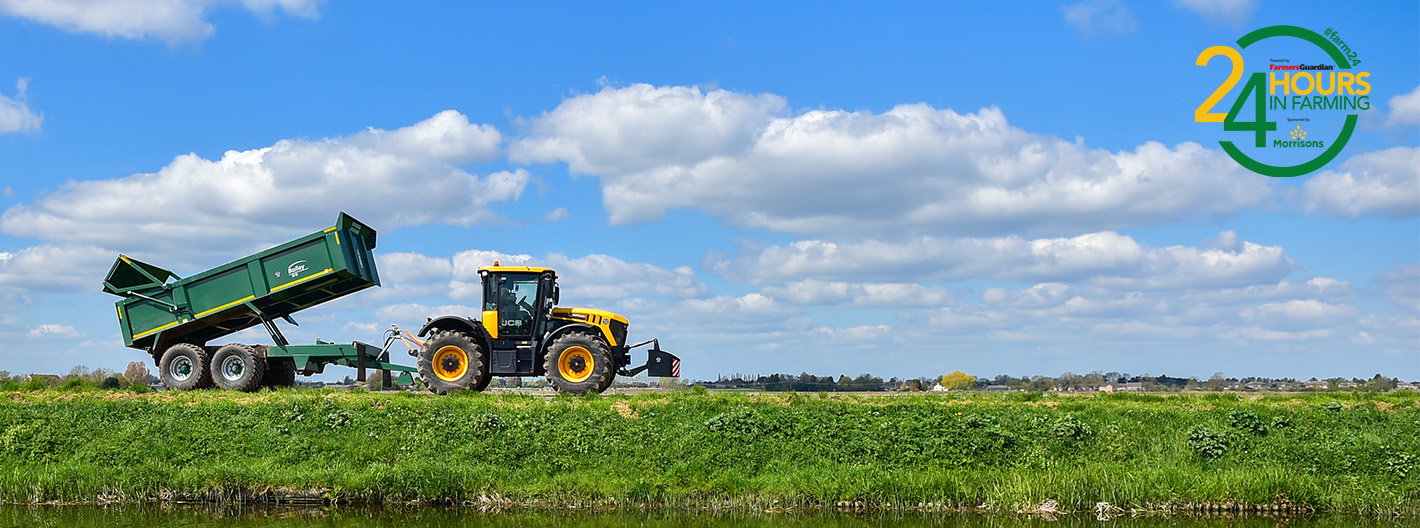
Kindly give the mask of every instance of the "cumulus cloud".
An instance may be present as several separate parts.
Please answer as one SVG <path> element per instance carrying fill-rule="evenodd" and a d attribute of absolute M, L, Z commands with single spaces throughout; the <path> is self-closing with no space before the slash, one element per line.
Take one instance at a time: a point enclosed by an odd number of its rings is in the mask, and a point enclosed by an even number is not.
<path fill-rule="evenodd" d="M 953 301 L 952 295 L 945 289 L 912 283 L 856 283 L 809 279 L 765 288 L 762 292 L 774 298 L 783 300 L 796 305 L 809 305 L 900 308 L 933 307 L 949 304 Z"/>
<path fill-rule="evenodd" d="M 56 324 L 42 324 L 28 331 L 27 335 L 32 338 L 77 338 L 81 334 L 72 326 Z"/>
<path fill-rule="evenodd" d="M 453 274 L 453 298 L 463 300 L 481 298 L 480 279 L 477 273 L 478 268 L 491 265 L 496 261 L 504 265 L 548 267 L 558 272 L 563 304 L 585 301 L 600 301 L 622 299 L 643 294 L 652 294 L 675 298 L 698 298 L 708 296 L 708 290 L 691 268 L 684 266 L 668 269 L 645 263 L 628 262 L 608 255 L 595 254 L 574 258 L 558 253 L 552 253 L 540 259 L 527 254 L 512 254 L 483 250 L 469 250 L 458 253 L 452 258 Z"/>
<path fill-rule="evenodd" d="M 1302 186 L 1306 210 L 1350 218 L 1376 214 L 1386 214 L 1400 219 L 1420 215 L 1420 148 L 1403 146 L 1398 146 L 1387 149 L 1359 154 L 1342 163 L 1339 171 L 1326 171 L 1308 179 Z"/>
<path fill-rule="evenodd" d="M 416 253 L 401 252 L 376 253 L 377 268 L 382 279 L 386 279 L 393 282 L 413 284 L 448 281 L 452 275 L 452 267 L 450 259 L 431 257 Z"/>
<path fill-rule="evenodd" d="M 206 17 L 213 9 L 236 4 L 261 17 L 272 17 L 278 10 L 288 15 L 307 18 L 316 18 L 320 0 L 0 0 L 0 13 L 22 18 L 57 27 L 70 32 L 90 33 L 129 39 L 156 39 L 170 42 L 197 41 L 211 36 L 216 30 Z"/>
<path fill-rule="evenodd" d="M 27 91 L 29 82 L 29 78 L 22 78 L 17 81 L 17 95 L 12 99 L 0 93 L 0 133 L 6 133 L 36 131 L 40 130 L 44 115 L 35 113 L 27 104 Z"/>
<path fill-rule="evenodd" d="M 1400 264 L 1393 270 L 1387 270 L 1378 274 L 1376 282 L 1382 286 L 1385 297 L 1397 306 L 1410 313 L 1420 315 L 1420 265 L 1410 264 Z"/>
<path fill-rule="evenodd" d="M 1388 101 L 1390 112 L 1386 121 L 1386 126 L 1390 127 L 1409 126 L 1420 126 L 1420 85 L 1407 93 L 1391 97 Z"/>
<path fill-rule="evenodd" d="M 1227 215 L 1259 202 L 1272 192 L 1268 180 L 1250 177 L 1225 155 L 1189 142 L 1171 148 L 1151 141 L 1130 151 L 1112 153 L 1010 127 L 1001 111 L 992 107 L 967 115 L 922 104 L 902 105 L 883 113 L 817 110 L 782 116 L 783 100 L 777 96 L 640 85 L 575 97 L 530 121 L 531 134 L 510 146 L 511 158 L 525 162 L 565 161 L 574 172 L 599 176 L 612 224 L 655 220 L 673 208 L 694 208 L 740 225 L 806 235 L 996 234 L 1023 230 L 1054 234 L 1169 222 L 1182 218 Z"/>
<path fill-rule="evenodd" d="M 1253 0 L 1174 0 L 1175 5 L 1192 11 L 1208 20 L 1225 23 L 1235 26 L 1241 26 L 1248 21 L 1257 8 L 1257 2 Z"/>
<path fill-rule="evenodd" d="M 842 243 L 814 240 L 797 241 L 785 246 L 770 246 L 735 258 L 713 262 L 711 269 L 731 279 L 756 284 L 769 284 L 796 279 L 913 281 L 979 278 L 1053 282 L 1084 281 L 1119 288 L 1148 289 L 1209 288 L 1240 286 L 1280 280 L 1294 269 L 1293 261 L 1280 246 L 1265 246 L 1247 241 L 1229 249 L 1172 246 L 1157 248 L 1138 243 L 1131 237 L 1111 232 L 1097 232 L 1069 238 L 1024 239 L 1016 236 L 989 238 L 945 238 L 923 237 L 905 242 L 870 241 Z"/>
<path fill-rule="evenodd" d="M 1126 6 L 1120 0 L 1085 0 L 1062 7 L 1065 21 L 1085 36 L 1104 35 L 1119 35 L 1131 33 L 1136 29 L 1137 23 Z"/>
<path fill-rule="evenodd" d="M 99 291 L 104 275 L 116 257 L 115 253 L 94 246 L 58 245 L 45 244 L 16 251 L 0 251 L 0 292 L 90 292 Z"/>
<path fill-rule="evenodd" d="M 59 190 L 32 203 L 13 206 L 0 217 L 0 232 L 12 235 L 104 247 L 163 263 L 176 256 L 216 250 L 225 256 L 259 249 L 329 224 L 341 210 L 384 230 L 430 222 L 465 226 L 499 220 L 491 204 L 518 199 L 531 176 L 524 170 L 504 171 L 480 177 L 460 169 L 454 164 L 495 158 L 500 151 L 501 134 L 491 126 L 470 124 L 463 114 L 447 110 L 417 124 L 391 131 L 373 129 L 347 136 L 322 140 L 281 140 L 272 146 L 244 151 L 230 151 L 213 161 L 191 154 L 179 156 L 160 171 L 117 179 L 67 182 Z M 390 207 L 390 197 L 417 198 L 419 207 Z"/>

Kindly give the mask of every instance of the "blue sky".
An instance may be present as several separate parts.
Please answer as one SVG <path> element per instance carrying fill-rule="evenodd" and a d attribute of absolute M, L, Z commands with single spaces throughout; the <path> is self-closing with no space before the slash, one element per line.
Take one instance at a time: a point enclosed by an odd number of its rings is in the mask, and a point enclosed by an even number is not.
<path fill-rule="evenodd" d="M 979 375 L 1111 371 L 1189 376 L 1420 376 L 1420 5 L 1394 1 L 1338 10 L 1334 3 L 1207 0 L 959 3 L 428 3 L 412 8 L 380 2 L 170 0 L 0 3 L 0 172 L 0 371 L 64 372 L 76 364 L 117 369 L 145 355 L 124 348 L 100 281 L 120 251 L 187 275 L 328 225 L 342 209 L 379 229 L 383 287 L 298 314 L 292 339 L 374 340 L 389 323 L 413 328 L 431 314 L 473 312 L 477 267 L 495 260 L 551 265 L 562 273 L 565 304 L 609 309 L 630 317 L 633 339 L 656 337 L 684 359 L 687 377 L 780 372 L 917 377 L 963 370 Z M 1217 142 L 1252 137 L 1193 120 L 1193 112 L 1230 71 L 1222 60 L 1195 67 L 1200 52 L 1271 24 L 1338 31 L 1370 74 L 1369 108 L 1342 154 L 1316 173 L 1284 180 L 1251 173 L 1227 157 Z M 1326 60 L 1317 50 L 1278 39 L 1243 52 L 1249 74 L 1280 58 L 1309 64 Z M 1309 116 L 1310 139 L 1335 137 L 1339 114 L 1293 112 L 1271 117 Z M 1225 111 L 1241 90 L 1239 83 L 1214 111 Z M 231 339 L 262 343 L 264 335 L 248 331 Z"/>

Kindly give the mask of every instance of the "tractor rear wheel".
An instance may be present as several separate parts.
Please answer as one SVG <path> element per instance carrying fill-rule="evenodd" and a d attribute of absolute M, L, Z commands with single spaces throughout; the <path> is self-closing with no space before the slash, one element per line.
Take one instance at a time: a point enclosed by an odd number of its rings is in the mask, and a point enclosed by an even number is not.
<path fill-rule="evenodd" d="M 245 392 L 251 392 L 258 389 L 265 375 L 267 367 L 265 358 L 260 357 L 252 347 L 243 344 L 233 343 L 221 347 L 212 358 L 212 379 L 221 388 Z"/>
<path fill-rule="evenodd" d="M 159 364 L 159 374 L 164 385 L 170 389 L 183 390 L 193 390 L 209 387 L 212 383 L 210 358 L 207 351 L 200 346 L 188 343 L 179 343 L 171 346 L 163 354 Z"/>
<path fill-rule="evenodd" d="M 583 333 L 568 333 L 556 338 L 548 348 L 544 361 L 545 376 L 557 391 L 578 395 L 590 392 L 600 392 L 606 388 L 605 382 L 611 375 L 611 360 L 607 345 L 601 338 Z"/>
<path fill-rule="evenodd" d="M 485 358 L 480 346 L 465 334 L 452 331 L 438 331 L 425 342 L 418 355 L 417 368 L 422 382 L 433 392 L 440 394 L 446 394 L 453 391 L 470 389 L 479 390 L 487 385 L 488 372 Z"/>

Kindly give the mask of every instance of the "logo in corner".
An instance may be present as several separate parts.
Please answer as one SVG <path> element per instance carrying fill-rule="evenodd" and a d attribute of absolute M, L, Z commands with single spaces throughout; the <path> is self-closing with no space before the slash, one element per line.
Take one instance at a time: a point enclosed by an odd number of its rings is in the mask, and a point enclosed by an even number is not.
<path fill-rule="evenodd" d="M 1225 139 L 1218 140 L 1222 149 L 1241 166 L 1259 174 L 1274 177 L 1296 177 L 1314 172 L 1333 160 L 1345 147 L 1356 127 L 1360 112 L 1370 110 L 1370 72 L 1356 70 L 1362 62 L 1358 52 L 1350 48 L 1335 29 L 1327 28 L 1322 34 L 1300 27 L 1278 25 L 1252 31 L 1236 41 L 1237 47 L 1223 45 L 1208 47 L 1197 56 L 1196 65 L 1207 66 L 1214 57 L 1222 56 L 1230 63 L 1230 74 L 1195 111 L 1194 122 L 1221 123 Z M 1212 111 L 1246 75 L 1247 79 L 1227 113 Z M 1265 67 L 1249 73 L 1244 59 L 1243 51 L 1265 63 Z M 1296 124 L 1289 134 L 1279 131 L 1278 121 L 1269 120 L 1269 114 L 1275 119 L 1280 113 L 1288 125 Z M 1252 140 L 1234 143 L 1236 132 L 1252 133 Z M 1321 131 L 1310 139 L 1302 124 Z M 1336 130 L 1334 139 L 1326 139 L 1330 129 Z M 1250 114 L 1251 121 L 1238 118 Z M 1279 137 L 1267 137 L 1274 131 Z"/>

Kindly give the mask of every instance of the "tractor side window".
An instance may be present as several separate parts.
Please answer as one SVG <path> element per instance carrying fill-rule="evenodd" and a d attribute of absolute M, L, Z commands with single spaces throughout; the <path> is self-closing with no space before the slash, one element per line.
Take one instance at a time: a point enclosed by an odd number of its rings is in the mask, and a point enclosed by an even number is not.
<path fill-rule="evenodd" d="M 500 335 L 530 336 L 532 332 L 532 325 L 534 310 L 534 304 L 537 298 L 538 284 L 536 275 L 528 277 L 509 277 L 498 285 L 498 306 L 500 325 Z"/>
<path fill-rule="evenodd" d="M 483 295 L 484 302 L 483 311 L 490 311 L 498 309 L 498 286 L 495 280 L 488 279 L 483 281 L 484 290 Z"/>

